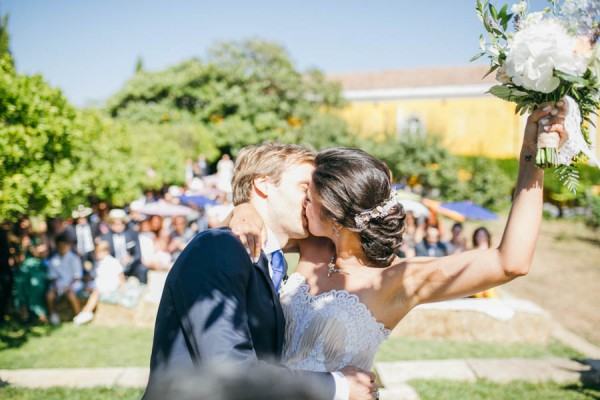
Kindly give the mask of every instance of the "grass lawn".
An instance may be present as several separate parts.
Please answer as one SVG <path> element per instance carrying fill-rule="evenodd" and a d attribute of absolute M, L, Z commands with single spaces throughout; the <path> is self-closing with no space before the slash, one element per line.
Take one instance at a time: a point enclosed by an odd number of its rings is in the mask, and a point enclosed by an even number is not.
<path fill-rule="evenodd" d="M 57 327 L 45 326 L 24 326 L 14 323 L 0 327 L 0 369 L 37 368 L 54 368 L 140 366 L 148 366 L 153 330 L 128 327 L 111 328 L 91 325 L 78 327 L 68 322 Z M 576 352 L 557 342 L 546 345 L 473 343 L 395 338 L 385 342 L 377 354 L 377 361 L 428 359 L 477 358 L 503 358 L 512 357 L 529 358 L 552 357 L 583 357 Z M 439 381 L 419 381 L 408 382 L 417 390 L 422 400 L 433 399 L 531 400 L 536 399 L 561 399 L 572 400 L 600 398 L 600 389 L 578 385 L 562 385 L 550 383 L 534 384 L 523 382 L 501 385 L 485 381 L 471 382 Z M 23 400 L 32 399 L 140 399 L 144 389 L 106 388 L 75 389 L 70 388 L 32 389 L 7 386 L 0 388 L 0 400 L 7 399 Z"/>
<path fill-rule="evenodd" d="M 581 384 L 560 384 L 552 382 L 540 383 L 533 383 L 517 381 L 509 384 L 499 384 L 484 380 L 474 382 L 413 380 L 408 382 L 417 392 L 421 400 L 454 400 L 458 399 L 479 400 L 590 400 L 600 399 L 600 386 L 585 386 Z"/>
<path fill-rule="evenodd" d="M 36 326 L 30 327 L 13 324 L 6 326 L 0 327 L 0 369 L 43 368 L 102 367 L 137 366 L 148 366 L 150 357 L 153 331 L 149 329 L 128 327 L 76 326 L 71 323 L 66 323 L 56 327 L 46 326 Z"/>
<path fill-rule="evenodd" d="M 465 342 L 441 340 L 422 340 L 403 338 L 392 338 L 384 342 L 376 354 L 376 361 L 423 360 L 446 359 L 479 358 L 541 358 L 552 357 L 575 358 L 585 358 L 583 355 L 557 341 L 553 340 L 547 345 L 526 344 L 524 343 L 510 344 L 475 342 Z"/>
<path fill-rule="evenodd" d="M 0 388 L 0 400 L 36 400 L 40 399 L 49 400 L 61 400 L 65 399 L 74 400 L 128 399 L 135 400 L 140 399 L 143 393 L 143 389 L 121 388 L 89 388 L 81 389 L 61 388 L 39 389 L 34 389 L 11 387 Z"/>
<path fill-rule="evenodd" d="M 131 366 L 148 366 L 153 334 L 151 329 L 127 327 L 116 327 L 112 328 L 92 325 L 76 326 L 68 322 L 57 327 L 43 326 L 26 327 L 14 323 L 0 328 L 0 369 L 41 368 L 106 367 Z M 546 346 L 527 344 L 503 344 L 476 342 L 459 342 L 439 340 L 420 340 L 404 338 L 395 338 L 385 341 L 377 354 L 376 361 L 472 358 L 534 358 L 553 357 L 582 358 L 581 354 L 555 341 Z"/>

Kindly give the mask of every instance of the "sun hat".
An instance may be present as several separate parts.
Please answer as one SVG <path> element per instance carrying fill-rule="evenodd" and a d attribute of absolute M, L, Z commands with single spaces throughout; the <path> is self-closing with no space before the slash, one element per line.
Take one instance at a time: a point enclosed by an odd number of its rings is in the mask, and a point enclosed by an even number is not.
<path fill-rule="evenodd" d="M 80 204 L 77 207 L 72 213 L 72 218 L 76 219 L 79 218 L 83 218 L 87 217 L 92 214 L 93 210 L 90 208 Z"/>

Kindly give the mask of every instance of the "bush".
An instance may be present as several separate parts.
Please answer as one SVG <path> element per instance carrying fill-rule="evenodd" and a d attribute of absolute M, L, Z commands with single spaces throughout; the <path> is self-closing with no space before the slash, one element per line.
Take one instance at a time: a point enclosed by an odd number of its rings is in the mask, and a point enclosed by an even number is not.
<path fill-rule="evenodd" d="M 545 201 L 549 202 L 561 208 L 567 206 L 582 206 L 586 204 L 586 199 L 584 193 L 586 188 L 596 185 L 600 182 L 600 171 L 597 167 L 583 164 L 576 165 L 580 175 L 579 184 L 579 191 L 575 194 L 569 191 L 558 179 L 552 170 L 547 170 L 545 174 L 544 185 L 544 193 Z M 518 159 L 503 159 L 497 161 L 497 165 L 511 177 L 516 177 L 518 172 Z M 513 181 L 513 190 L 515 182 L 517 181 Z"/>
<path fill-rule="evenodd" d="M 506 206 L 510 199 L 511 189 L 516 181 L 517 175 L 516 173 L 510 177 L 505 173 L 496 160 L 482 157 L 475 158 L 463 158 L 459 164 L 463 169 L 462 175 L 464 179 L 459 187 L 462 192 L 458 192 L 458 198 L 452 200 L 463 200 L 468 199 L 479 205 L 490 208 L 494 210 L 499 210 Z"/>
<path fill-rule="evenodd" d="M 586 224 L 590 227 L 594 229 L 600 228 L 600 196 L 588 193 L 585 198 L 587 205 L 588 209 L 588 213 L 585 220 Z"/>
<path fill-rule="evenodd" d="M 402 184 L 417 187 L 423 196 L 438 198 L 455 197 L 458 184 L 458 180 L 456 172 L 457 158 L 442 146 L 441 141 L 435 136 L 422 137 L 417 135 L 413 135 L 401 141 L 395 138 L 395 135 L 387 135 L 386 140 L 379 142 L 365 140 L 359 141 L 359 146 L 371 154 L 385 162 L 392 171 L 393 179 Z"/>

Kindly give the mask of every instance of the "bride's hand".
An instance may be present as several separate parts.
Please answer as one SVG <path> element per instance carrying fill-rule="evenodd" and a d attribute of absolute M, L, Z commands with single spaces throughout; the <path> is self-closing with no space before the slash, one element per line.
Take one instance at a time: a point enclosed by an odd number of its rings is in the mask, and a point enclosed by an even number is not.
<path fill-rule="evenodd" d="M 235 235 L 239 237 L 242 243 L 247 250 L 253 262 L 257 262 L 259 258 L 263 243 L 267 240 L 266 228 L 261 217 L 253 206 L 248 203 L 244 203 L 235 207 L 229 221 L 228 226 Z"/>
<path fill-rule="evenodd" d="M 567 102 L 563 100 L 555 102 L 548 102 L 541 104 L 537 109 L 532 112 L 527 121 L 523 144 L 523 148 L 536 155 L 538 144 L 538 135 L 550 132 L 555 132 L 560 136 L 559 148 L 568 140 L 568 134 L 564 126 L 565 117 L 567 113 Z"/>

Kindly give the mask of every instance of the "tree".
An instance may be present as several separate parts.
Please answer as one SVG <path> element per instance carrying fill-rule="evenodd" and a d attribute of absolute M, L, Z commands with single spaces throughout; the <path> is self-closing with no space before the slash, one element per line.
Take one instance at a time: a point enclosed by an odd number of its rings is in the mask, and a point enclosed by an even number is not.
<path fill-rule="evenodd" d="M 136 75 L 116 94 L 108 101 L 107 108 L 111 115 L 119 119 L 137 123 L 146 122 L 153 124 L 194 124 L 202 127 L 214 140 L 217 147 L 230 149 L 234 153 L 245 145 L 271 140 L 299 142 L 311 138 L 302 127 L 315 123 L 327 110 L 341 106 L 343 102 L 339 86 L 326 81 L 323 75 L 316 70 L 303 74 L 295 69 L 286 52 L 281 46 L 263 41 L 250 40 L 242 42 L 227 42 L 218 44 L 211 49 L 206 63 L 194 58 L 162 71 Z M 337 125 L 340 141 L 344 142 L 349 133 L 340 121 Z M 330 115 L 329 121 L 340 118 Z"/>
<path fill-rule="evenodd" d="M 175 184 L 180 184 L 184 182 L 185 170 L 185 158 L 195 159 L 201 152 L 206 155 L 208 161 L 217 159 L 219 152 L 213 139 L 202 125 L 196 124 L 163 124 L 159 125 L 147 123 L 138 123 L 136 124 L 128 124 L 128 129 L 131 133 L 131 138 L 133 142 L 133 151 L 132 158 L 146 171 L 154 171 L 151 175 L 144 175 L 142 181 L 145 188 L 161 188 L 164 183 Z"/>
<path fill-rule="evenodd" d="M 10 48 L 10 40 L 8 30 L 8 14 L 3 15 L 5 16 L 0 17 L 0 57 L 2 57 L 6 54 L 11 55 Z M 9 62 L 12 64 L 13 62 L 12 57 Z"/>
<path fill-rule="evenodd" d="M 478 157 L 464 162 L 463 166 L 466 173 L 464 178 L 457 188 L 450 200 L 469 200 L 479 205 L 497 210 L 500 209 L 508 203 L 510 199 L 510 194 L 514 184 L 505 172 L 501 169 L 496 161 L 488 158 Z"/>
<path fill-rule="evenodd" d="M 6 54 L 0 58 L 0 155 L 0 216 L 11 219 L 30 214 L 57 215 L 64 211 L 63 199 L 75 199 L 76 183 L 74 176 L 76 169 L 73 160 L 75 144 L 82 136 L 82 132 L 75 123 L 76 112 L 59 90 L 51 87 L 39 76 L 23 76 L 16 74 L 10 55 Z"/>
<path fill-rule="evenodd" d="M 395 135 L 389 135 L 387 139 L 381 142 L 367 141 L 360 141 L 359 146 L 368 152 L 379 158 L 386 163 L 392 172 L 394 180 L 400 183 L 417 189 L 423 196 L 448 201 L 456 201 L 469 200 L 477 204 L 494 209 L 499 209 L 507 203 L 512 185 L 507 175 L 498 165 L 496 161 L 482 157 L 462 160 L 450 153 L 435 135 L 423 137 L 419 135 L 410 135 L 404 140 L 397 140 Z"/>
<path fill-rule="evenodd" d="M 138 56 L 136 63 L 135 69 L 135 73 L 138 74 L 144 71 L 143 62 L 143 60 L 141 56 Z"/>
<path fill-rule="evenodd" d="M 81 139 L 77 141 L 72 157 L 77 167 L 76 182 L 76 198 L 88 201 L 93 199 L 105 201 L 116 206 L 123 206 L 140 196 L 142 187 L 147 183 L 146 170 L 134 153 L 134 145 L 131 132 L 125 124 L 117 122 L 95 110 L 85 110 L 78 113 L 76 122 L 82 133 Z"/>
<path fill-rule="evenodd" d="M 418 187 L 423 195 L 436 198 L 441 197 L 446 198 L 454 196 L 458 186 L 458 180 L 456 172 L 457 162 L 456 158 L 443 147 L 439 139 L 434 136 L 422 137 L 418 135 L 407 136 L 405 140 L 399 141 L 395 135 L 389 135 L 383 142 L 362 141 L 360 146 L 368 152 L 385 162 L 392 171 L 393 179 L 402 184 Z"/>

